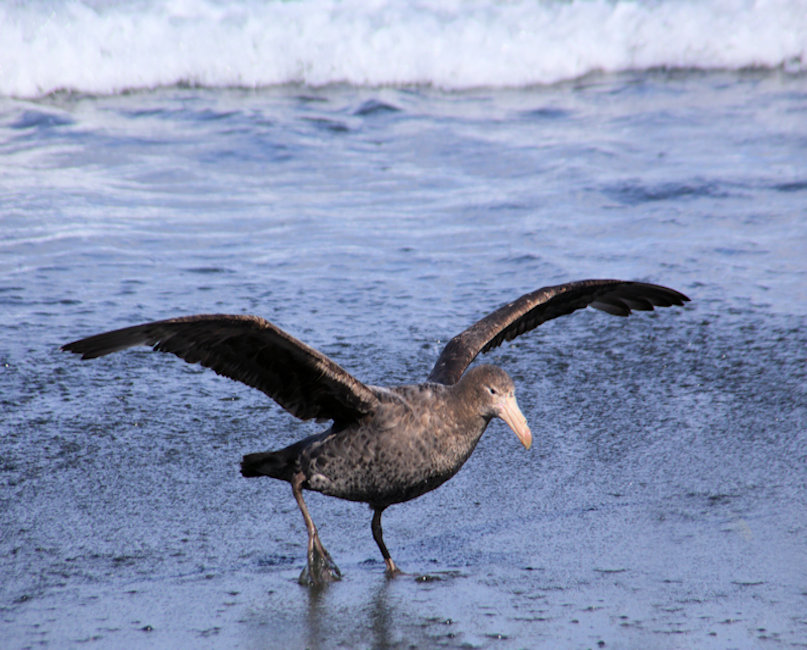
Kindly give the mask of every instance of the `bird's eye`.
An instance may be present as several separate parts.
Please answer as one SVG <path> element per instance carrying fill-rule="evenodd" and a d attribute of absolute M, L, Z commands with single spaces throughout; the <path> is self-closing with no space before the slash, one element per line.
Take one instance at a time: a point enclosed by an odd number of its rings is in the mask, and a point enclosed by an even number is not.
<path fill-rule="evenodd" d="M 497 392 L 495 388 L 489 386 L 488 389 L 489 393 L 493 395 L 497 394 Z"/>

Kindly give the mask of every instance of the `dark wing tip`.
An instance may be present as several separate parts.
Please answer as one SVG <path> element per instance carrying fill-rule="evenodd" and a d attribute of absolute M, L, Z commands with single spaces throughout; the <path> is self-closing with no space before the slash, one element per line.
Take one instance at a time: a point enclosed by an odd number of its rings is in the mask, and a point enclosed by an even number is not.
<path fill-rule="evenodd" d="M 228 325 L 241 326 L 244 330 L 264 327 L 269 324 L 259 317 L 246 315 L 212 314 L 199 314 L 145 323 L 105 332 L 62 345 L 61 350 L 82 355 L 81 359 L 91 359 L 117 352 L 138 345 L 149 345 L 160 351 L 173 352 L 182 358 L 182 351 L 178 348 L 184 340 L 186 347 L 193 347 L 194 340 L 201 336 L 213 334 Z M 178 339 L 169 346 L 168 344 L 174 337 Z M 190 338 L 182 332 L 194 334 Z"/>
<path fill-rule="evenodd" d="M 60 350 L 81 355 L 82 360 L 94 359 L 136 345 L 149 342 L 143 326 L 136 326 L 103 333 L 61 345 Z"/>
<path fill-rule="evenodd" d="M 59 349 L 62 351 L 82 355 L 79 357 L 83 360 L 93 359 L 105 354 L 97 349 L 94 349 L 86 345 L 88 339 L 82 339 L 62 345 Z"/>
<path fill-rule="evenodd" d="M 679 291 L 658 285 L 636 282 L 627 282 L 618 284 L 592 301 L 589 306 L 613 315 L 625 317 L 630 315 L 634 311 L 652 311 L 657 307 L 682 306 L 685 302 L 689 302 L 690 298 Z"/>

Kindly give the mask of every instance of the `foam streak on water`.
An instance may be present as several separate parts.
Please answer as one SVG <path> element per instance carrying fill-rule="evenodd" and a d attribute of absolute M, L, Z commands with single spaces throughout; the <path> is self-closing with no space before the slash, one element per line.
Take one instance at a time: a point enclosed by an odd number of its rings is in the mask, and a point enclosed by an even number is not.
<path fill-rule="evenodd" d="M 0 94 L 31 98 L 57 90 L 98 93 L 181 84 L 222 87 L 257 87 L 287 83 L 383 85 L 420 84 L 455 90 L 482 86 L 515 87 L 575 78 L 590 72 L 656 68 L 734 69 L 783 66 L 795 72 L 807 59 L 807 13 L 801 0 L 644 0 L 564 0 L 497 2 L 492 0 L 399 2 L 395 0 L 357 1 L 316 0 L 292 1 L 142 0 L 136 3 L 68 0 L 43 0 L 33 3 L 4 3 L 0 10 Z"/>

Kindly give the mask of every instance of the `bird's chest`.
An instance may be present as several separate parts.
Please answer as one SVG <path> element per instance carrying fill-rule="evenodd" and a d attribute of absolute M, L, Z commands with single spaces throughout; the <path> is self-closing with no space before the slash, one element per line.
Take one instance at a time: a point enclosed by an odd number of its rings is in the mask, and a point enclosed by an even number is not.
<path fill-rule="evenodd" d="M 416 497 L 435 488 L 453 476 L 469 457 L 485 427 L 485 422 L 461 422 L 445 417 L 438 407 L 423 414 L 407 413 L 383 420 L 382 424 L 368 423 L 363 429 L 335 435 L 324 443 L 310 466 L 309 483 L 312 488 L 334 496 L 381 505 L 405 501 Z"/>

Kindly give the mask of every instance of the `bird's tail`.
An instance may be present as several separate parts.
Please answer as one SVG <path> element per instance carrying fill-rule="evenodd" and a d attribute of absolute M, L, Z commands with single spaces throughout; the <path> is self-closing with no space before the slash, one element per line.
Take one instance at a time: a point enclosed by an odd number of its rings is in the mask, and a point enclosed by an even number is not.
<path fill-rule="evenodd" d="M 250 477 L 267 476 L 283 480 L 290 481 L 294 471 L 294 459 L 284 450 L 279 451 L 261 452 L 246 455 L 242 458 L 241 465 L 241 474 L 245 477 Z"/>

